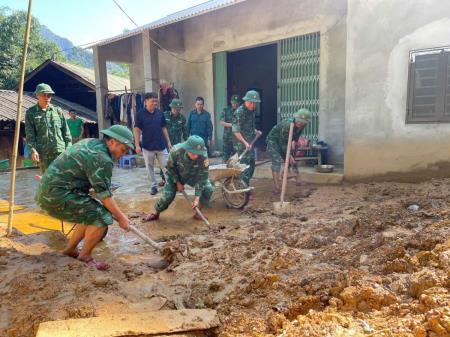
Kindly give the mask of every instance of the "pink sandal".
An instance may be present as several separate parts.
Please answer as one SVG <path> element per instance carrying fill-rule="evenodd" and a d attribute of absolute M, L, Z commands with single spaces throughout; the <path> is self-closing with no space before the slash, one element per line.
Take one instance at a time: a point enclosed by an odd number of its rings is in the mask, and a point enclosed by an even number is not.
<path fill-rule="evenodd" d="M 148 214 L 144 216 L 143 221 L 154 221 L 159 219 L 159 214 L 155 213 L 150 213 L 152 214 Z"/>
<path fill-rule="evenodd" d="M 90 267 L 94 268 L 100 271 L 105 271 L 111 267 L 107 264 L 107 263 L 94 260 L 92 257 L 89 261 L 79 260 L 85 263 Z"/>

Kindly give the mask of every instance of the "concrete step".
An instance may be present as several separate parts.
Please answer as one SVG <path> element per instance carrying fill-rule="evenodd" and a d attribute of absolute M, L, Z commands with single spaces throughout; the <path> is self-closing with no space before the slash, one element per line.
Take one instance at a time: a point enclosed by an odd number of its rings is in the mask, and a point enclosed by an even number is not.
<path fill-rule="evenodd" d="M 320 173 L 315 171 L 314 167 L 304 166 L 299 166 L 300 177 L 302 181 L 315 184 L 331 184 L 329 185 L 341 184 L 343 180 L 343 167 L 335 167 L 334 171 L 329 173 Z M 257 165 L 254 176 L 256 178 L 268 178 L 272 179 L 271 164 L 270 162 Z"/>

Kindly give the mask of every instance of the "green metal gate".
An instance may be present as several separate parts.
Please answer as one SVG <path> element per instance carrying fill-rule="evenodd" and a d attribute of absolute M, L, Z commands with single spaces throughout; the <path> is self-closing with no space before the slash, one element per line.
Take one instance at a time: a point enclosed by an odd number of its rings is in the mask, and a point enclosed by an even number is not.
<path fill-rule="evenodd" d="M 319 110 L 319 71 L 320 49 L 320 33 L 317 32 L 309 34 L 278 41 L 278 119 L 281 120 L 291 117 L 299 108 L 308 108 L 312 113 L 312 122 L 307 125 L 303 133 L 303 135 L 311 140 L 317 140 L 318 136 Z"/>

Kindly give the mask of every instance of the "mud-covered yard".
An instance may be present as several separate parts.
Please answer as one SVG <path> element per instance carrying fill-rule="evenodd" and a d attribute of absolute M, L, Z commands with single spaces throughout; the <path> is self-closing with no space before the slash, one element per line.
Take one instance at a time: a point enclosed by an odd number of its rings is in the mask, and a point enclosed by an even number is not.
<path fill-rule="evenodd" d="M 170 265 L 166 265 L 151 248 L 132 235 L 114 226 L 98 250 L 98 257 L 111 264 L 111 269 L 105 273 L 90 269 L 83 264 L 58 252 L 64 245 L 65 237 L 56 231 L 22 236 L 17 230 L 11 238 L 0 238 L 0 336 L 34 336 L 40 322 L 61 319 L 98 316 L 106 314 L 141 312 L 148 310 L 191 308 L 214 308 L 219 314 L 222 326 L 213 333 L 220 337 L 243 336 L 296 336 L 395 336 L 436 337 L 450 336 L 450 180 L 436 180 L 415 184 L 393 183 L 379 183 L 333 186 L 313 186 L 291 187 L 290 195 L 294 211 L 291 216 L 279 217 L 273 214 L 270 180 L 255 179 L 256 199 L 243 211 L 227 210 L 218 195 L 212 209 L 206 211 L 213 226 L 210 230 L 190 218 L 189 205 L 180 197 L 159 223 L 141 223 L 142 212 L 151 210 L 155 199 L 146 194 L 145 179 L 138 179 L 142 185 L 122 189 L 117 195 L 119 202 L 142 230 L 155 239 L 174 242 L 181 251 Z"/>

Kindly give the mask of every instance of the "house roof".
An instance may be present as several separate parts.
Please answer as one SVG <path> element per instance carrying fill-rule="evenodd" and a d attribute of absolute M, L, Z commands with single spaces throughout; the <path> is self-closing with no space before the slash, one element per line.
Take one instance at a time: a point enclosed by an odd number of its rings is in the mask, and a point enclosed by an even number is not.
<path fill-rule="evenodd" d="M 94 69 L 86 68 L 78 65 L 70 64 L 52 60 L 47 60 L 25 77 L 25 81 L 29 80 L 45 67 L 50 64 L 54 66 L 58 69 L 73 77 L 77 79 L 95 91 L 95 73 Z M 124 91 L 125 87 L 130 89 L 130 83 L 129 79 L 109 74 L 107 75 L 108 83 L 108 90 L 113 91 Z"/>
<path fill-rule="evenodd" d="M 139 34 L 144 31 L 159 28 L 177 22 L 181 21 L 204 14 L 224 8 L 244 1 L 246 0 L 211 0 L 204 3 L 179 11 L 157 20 L 131 30 L 126 32 L 104 40 L 89 45 L 85 48 L 90 48 L 94 46 L 98 46 L 103 45 L 129 37 Z"/>
<path fill-rule="evenodd" d="M 6 90 L 0 90 L 0 121 L 15 121 L 17 113 L 18 94 L 16 91 Z M 73 109 L 77 111 L 79 117 L 86 123 L 96 123 L 98 122 L 91 117 L 96 115 L 96 113 L 86 108 L 75 103 L 70 102 L 57 96 L 53 96 L 51 103 L 52 104 L 61 108 L 63 113 L 66 118 L 69 118 L 69 110 Z M 24 119 L 26 110 L 37 103 L 37 100 L 32 93 L 24 92 L 22 102 L 22 123 Z"/>

